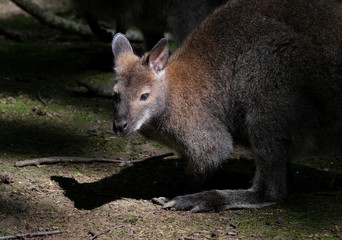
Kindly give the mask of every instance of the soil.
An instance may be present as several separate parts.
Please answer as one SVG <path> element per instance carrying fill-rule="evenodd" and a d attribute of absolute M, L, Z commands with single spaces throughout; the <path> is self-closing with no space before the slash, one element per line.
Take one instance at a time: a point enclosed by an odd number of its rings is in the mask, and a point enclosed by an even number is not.
<path fill-rule="evenodd" d="M 94 239 L 93 233 L 100 234 L 96 239 L 281 239 L 342 239 L 342 154 L 330 151 L 299 158 L 292 164 L 291 196 L 283 203 L 261 209 L 237 210 L 193 214 L 189 212 L 164 210 L 151 199 L 163 196 L 170 198 L 182 194 L 184 163 L 177 156 L 134 164 L 124 163 L 95 163 L 83 164 L 65 163 L 17 168 L 14 162 L 26 159 L 54 156 L 75 156 L 107 158 L 127 160 L 136 159 L 167 153 L 174 150 L 136 135 L 124 139 L 116 137 L 111 133 L 111 101 L 88 94 L 77 94 L 66 91 L 66 87 L 77 85 L 75 80 L 82 78 L 111 87 L 113 78 L 110 46 L 100 42 L 95 39 L 63 34 L 40 24 L 26 15 L 21 15 L 18 9 L 15 14 L 3 14 L 3 7 L 8 7 L 8 2 L 1 0 L 0 5 L 0 25 L 19 31 L 25 36 L 23 43 L 17 43 L 0 37 L 0 237 L 10 235 L 59 230 L 60 234 L 34 238 L 39 239 Z M 253 177 L 255 156 L 246 149 L 237 147 L 218 172 L 202 189 L 248 188 Z M 40 1 L 49 10 L 51 1 Z M 63 4 L 54 10 L 66 9 L 69 5 Z"/>

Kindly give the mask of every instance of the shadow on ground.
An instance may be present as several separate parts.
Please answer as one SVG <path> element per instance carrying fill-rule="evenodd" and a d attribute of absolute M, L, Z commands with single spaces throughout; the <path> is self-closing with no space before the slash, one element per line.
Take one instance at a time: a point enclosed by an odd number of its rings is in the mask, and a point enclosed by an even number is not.
<path fill-rule="evenodd" d="M 78 183 L 75 179 L 66 177 L 56 176 L 51 177 L 52 180 L 58 183 L 65 192 L 65 196 L 74 202 L 74 206 L 79 209 L 93 209 L 110 202 L 123 198 L 129 198 L 150 200 L 155 197 L 164 196 L 170 198 L 174 197 L 178 195 L 193 192 L 188 190 L 183 189 L 184 184 L 183 167 L 176 167 L 179 159 L 178 159 L 148 162 L 143 162 L 123 169 L 119 173 L 92 183 Z M 342 175 L 336 175 L 309 168 L 294 166 L 293 171 L 293 185 L 294 187 L 292 193 L 311 192 L 337 190 L 342 190 Z M 201 188 L 202 190 L 217 189 L 236 189 L 249 187 L 253 176 L 253 165 L 251 161 L 237 160 L 238 163 L 228 163 L 211 179 Z"/>
<path fill-rule="evenodd" d="M 92 183 L 78 183 L 75 179 L 58 176 L 51 177 L 52 180 L 58 182 L 61 188 L 65 190 L 65 195 L 74 202 L 75 207 L 81 209 L 93 209 L 109 202 L 123 198 L 145 199 L 149 200 L 155 197 L 164 196 L 170 198 L 174 197 L 180 194 L 189 193 L 192 191 L 184 189 L 184 167 L 177 167 L 179 159 L 169 159 L 167 160 L 161 160 L 150 162 L 139 163 L 123 169 L 119 173 Z M 202 187 L 205 189 L 210 189 L 214 187 L 219 188 L 231 188 L 248 187 L 251 175 L 246 173 L 232 171 L 223 179 L 223 172 L 220 171 L 219 174 Z M 239 181 L 233 181 L 239 178 Z"/>
<path fill-rule="evenodd" d="M 89 144 L 87 138 L 70 131 L 49 125 L 41 124 L 24 123 L 23 121 L 4 121 L 0 120 L 0 130 L 1 134 L 0 143 L 0 152 L 7 153 L 12 153 L 21 155 L 32 154 L 36 156 L 43 155 L 50 155 L 55 154 L 79 152 L 81 149 L 86 148 Z"/>

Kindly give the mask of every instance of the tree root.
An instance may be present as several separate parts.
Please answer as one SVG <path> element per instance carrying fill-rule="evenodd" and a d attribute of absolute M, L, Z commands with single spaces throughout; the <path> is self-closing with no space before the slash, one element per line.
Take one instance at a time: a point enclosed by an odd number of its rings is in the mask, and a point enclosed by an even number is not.
<path fill-rule="evenodd" d="M 43 24 L 45 24 L 63 31 L 65 32 L 76 33 L 82 35 L 88 36 L 92 36 L 93 34 L 89 26 L 81 24 L 75 22 L 58 16 L 48 11 L 45 11 L 41 9 L 38 5 L 34 3 L 30 0 L 10 0 L 13 2 L 19 7 L 34 17 L 40 22 Z"/>

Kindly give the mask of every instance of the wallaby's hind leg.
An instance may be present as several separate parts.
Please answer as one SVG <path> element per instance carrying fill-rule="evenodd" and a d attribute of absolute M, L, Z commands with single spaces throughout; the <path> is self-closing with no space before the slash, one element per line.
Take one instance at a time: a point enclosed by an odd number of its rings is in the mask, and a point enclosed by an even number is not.
<path fill-rule="evenodd" d="M 260 163 L 257 167 L 253 185 L 250 189 L 230 190 L 213 190 L 187 195 L 179 196 L 166 203 L 162 208 L 174 208 L 178 210 L 190 210 L 194 212 L 221 211 L 220 210 L 240 208 L 258 208 L 271 205 L 285 198 L 287 193 L 286 178 L 286 160 L 285 164 L 281 164 L 277 161 L 264 160 L 269 162 Z"/>
<path fill-rule="evenodd" d="M 261 202 L 277 202 L 282 200 L 287 197 L 288 192 L 287 179 L 288 174 L 287 170 L 288 164 L 288 154 L 286 150 L 288 146 L 280 141 L 272 139 L 266 139 L 267 142 L 262 141 L 257 144 L 261 147 L 256 151 L 259 157 L 256 161 L 256 169 L 252 189 L 260 196 L 257 196 L 257 200 Z M 280 147 L 283 151 L 277 151 Z"/>
<path fill-rule="evenodd" d="M 270 205 L 280 201 L 285 198 L 287 194 L 286 175 L 286 161 L 282 161 L 285 164 L 281 164 L 277 161 L 265 160 L 257 164 L 257 167 L 252 187 L 246 190 L 242 189 L 238 190 L 213 190 L 187 195 L 179 196 L 166 203 L 162 208 L 174 208 L 178 210 L 190 210 L 194 212 L 221 211 L 219 210 L 242 208 L 258 208 Z"/>
<path fill-rule="evenodd" d="M 174 208 L 178 210 L 190 210 L 194 212 L 218 211 L 227 209 L 242 208 L 258 208 L 270 205 L 283 200 L 287 195 L 287 172 L 288 156 L 292 144 L 288 141 L 290 132 L 285 130 L 280 126 L 272 128 L 274 134 L 269 133 L 270 128 L 266 121 L 261 125 L 254 121 L 249 126 L 251 130 L 249 134 L 253 150 L 258 156 L 256 163 L 256 171 L 252 187 L 246 190 L 242 189 L 238 190 L 214 190 L 176 197 L 167 203 L 162 207 L 167 208 Z M 254 120 L 257 118 L 251 118 Z"/>

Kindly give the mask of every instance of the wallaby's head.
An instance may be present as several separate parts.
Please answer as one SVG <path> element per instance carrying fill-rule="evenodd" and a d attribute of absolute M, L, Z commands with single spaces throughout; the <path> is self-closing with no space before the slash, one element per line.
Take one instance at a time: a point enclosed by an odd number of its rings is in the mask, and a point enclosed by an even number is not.
<path fill-rule="evenodd" d="M 151 51 L 140 58 L 134 54 L 131 46 L 126 37 L 119 33 L 114 36 L 112 43 L 112 50 L 114 55 L 115 71 L 116 73 L 113 97 L 114 105 L 114 116 L 113 129 L 115 133 L 120 136 L 127 136 L 140 128 L 149 121 L 160 114 L 164 110 L 166 97 L 165 92 L 164 71 L 169 55 L 168 43 L 166 39 L 161 39 Z"/>

